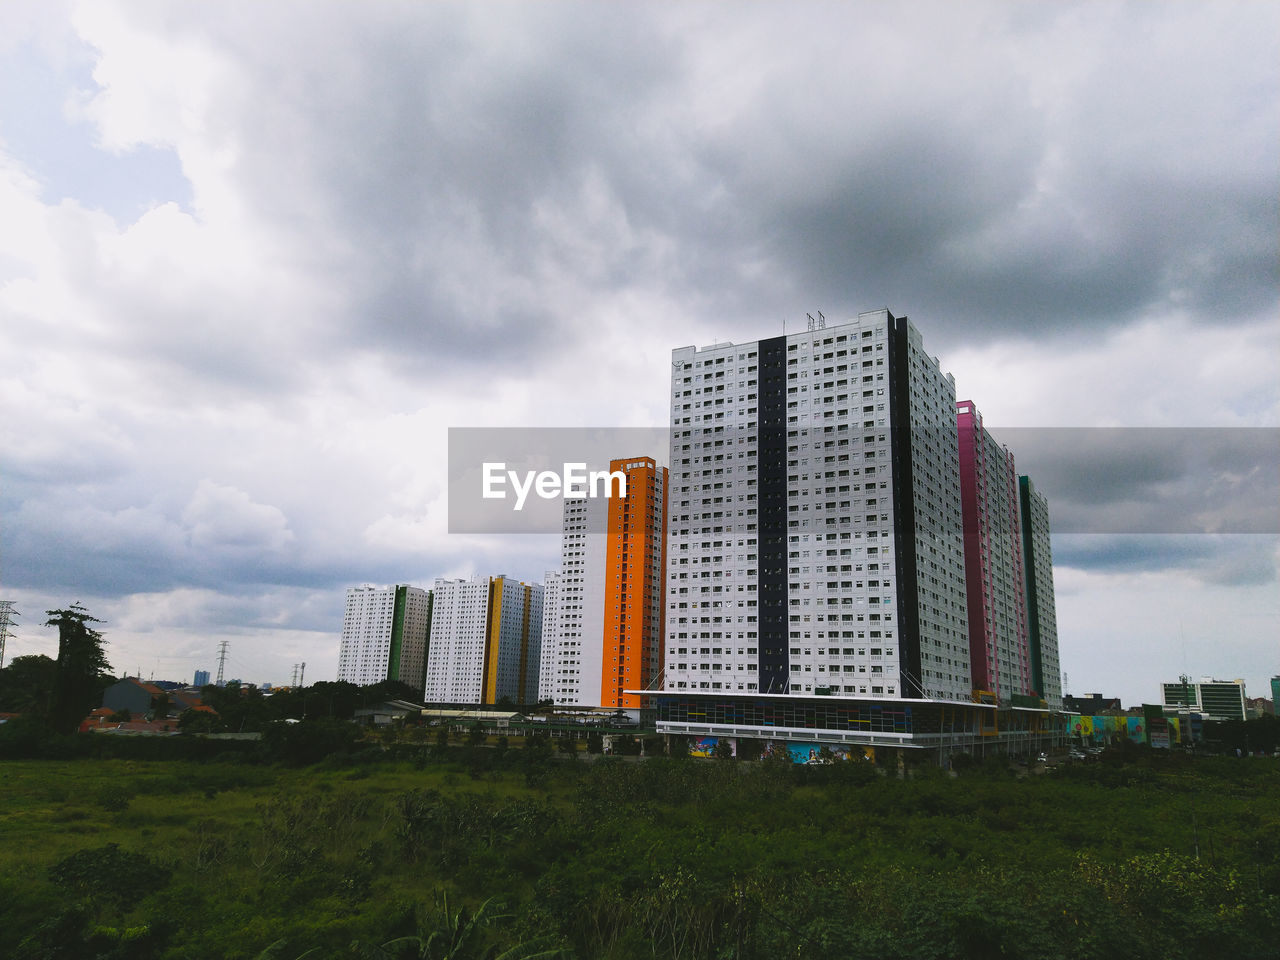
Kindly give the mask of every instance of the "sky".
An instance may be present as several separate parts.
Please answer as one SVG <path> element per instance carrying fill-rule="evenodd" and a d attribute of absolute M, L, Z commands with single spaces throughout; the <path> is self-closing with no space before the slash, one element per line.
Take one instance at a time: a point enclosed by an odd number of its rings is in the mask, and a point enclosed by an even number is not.
<path fill-rule="evenodd" d="M 0 594 L 21 612 L 5 657 L 57 651 L 44 611 L 80 602 L 99 618 L 116 671 L 187 681 L 228 641 L 227 676 L 258 683 L 334 679 L 346 587 L 504 572 L 533 580 L 559 564 L 557 536 L 448 533 L 447 438 L 450 427 L 651 427 L 666 424 L 672 348 L 775 336 L 820 310 L 831 323 L 881 306 L 906 316 L 1051 502 L 1061 659 L 1069 690 L 1150 702 L 1179 674 L 1245 679 L 1254 697 L 1280 669 L 1280 163 L 1280 9 L 1260 3 L 687 4 L 7 1 L 0 5 Z"/>

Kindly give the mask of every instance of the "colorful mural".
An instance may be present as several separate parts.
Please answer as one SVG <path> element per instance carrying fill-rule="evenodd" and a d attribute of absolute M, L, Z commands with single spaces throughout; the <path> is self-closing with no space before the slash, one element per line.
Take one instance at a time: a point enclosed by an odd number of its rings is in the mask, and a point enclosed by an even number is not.
<path fill-rule="evenodd" d="M 811 742 L 797 742 L 769 741 L 765 747 L 765 753 L 782 750 L 786 751 L 793 763 L 800 764 L 818 764 L 832 762 L 854 760 L 864 760 L 875 761 L 875 748 L 871 746 L 818 744 Z"/>
<path fill-rule="evenodd" d="M 1068 733 L 1071 738 L 1096 746 L 1105 746 L 1123 738 L 1133 743 L 1148 743 L 1155 747 L 1165 748 L 1182 743 L 1182 731 L 1179 719 L 1167 719 L 1161 716 L 1129 716 L 1083 715 L 1069 719 Z"/>
<path fill-rule="evenodd" d="M 689 756 L 709 758 L 714 756 L 717 745 L 723 739 L 728 746 L 731 756 L 737 757 L 736 740 L 732 738 L 704 737 L 695 737 L 690 739 L 689 746 Z"/>

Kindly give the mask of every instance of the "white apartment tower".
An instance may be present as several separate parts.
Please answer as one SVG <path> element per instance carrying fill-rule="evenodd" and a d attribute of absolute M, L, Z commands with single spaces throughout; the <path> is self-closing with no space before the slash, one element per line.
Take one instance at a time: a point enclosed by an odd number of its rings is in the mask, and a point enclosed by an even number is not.
<path fill-rule="evenodd" d="M 383 587 L 363 586 L 347 589 L 337 679 L 364 686 L 390 679 L 406 683 L 418 693 L 422 692 L 432 614 L 432 595 L 430 591 L 405 585 Z"/>
<path fill-rule="evenodd" d="M 542 671 L 538 698 L 567 706 L 600 706 L 603 647 L 608 504 L 606 498 L 592 498 L 568 498 L 564 499 L 561 568 L 559 574 L 548 574 L 542 629 Z"/>
<path fill-rule="evenodd" d="M 724 733 L 755 738 L 830 733 L 833 740 L 899 742 L 945 721 L 910 704 L 971 702 L 971 689 L 954 380 L 924 350 L 919 332 L 904 318 L 880 309 L 839 324 L 813 323 L 808 331 L 749 343 L 673 350 L 665 685 L 657 703 L 660 728 L 675 733 Z"/>
<path fill-rule="evenodd" d="M 506 697 L 516 704 L 534 702 L 538 693 L 543 612 L 543 585 L 526 584 L 501 575 L 464 580 L 435 580 L 431 646 L 427 666 L 425 698 L 428 702 L 464 704 L 494 704 Z"/>

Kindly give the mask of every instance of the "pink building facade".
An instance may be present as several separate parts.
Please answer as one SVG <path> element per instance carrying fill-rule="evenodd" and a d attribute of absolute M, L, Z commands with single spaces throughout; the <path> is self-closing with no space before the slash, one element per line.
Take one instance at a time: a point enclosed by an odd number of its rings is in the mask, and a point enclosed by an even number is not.
<path fill-rule="evenodd" d="M 993 692 L 998 700 L 1007 702 L 1012 696 L 1044 695 L 1034 689 L 1029 634 L 1019 484 L 1013 454 L 990 435 L 983 425 L 982 416 L 971 400 L 957 402 L 957 418 L 971 673 L 974 690 Z"/>

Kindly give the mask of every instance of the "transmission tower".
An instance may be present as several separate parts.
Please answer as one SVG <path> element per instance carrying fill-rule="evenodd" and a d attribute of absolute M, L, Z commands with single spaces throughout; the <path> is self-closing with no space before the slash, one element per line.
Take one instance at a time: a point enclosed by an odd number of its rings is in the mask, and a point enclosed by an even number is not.
<path fill-rule="evenodd" d="M 6 641 L 9 635 L 9 628 L 11 624 L 11 618 L 20 615 L 12 609 L 14 601 L 0 601 L 0 668 L 4 667 L 5 647 Z"/>
<path fill-rule="evenodd" d="M 216 684 L 220 688 L 224 686 L 224 670 L 227 651 L 229 641 L 224 640 L 219 643 L 218 664 Z"/>

